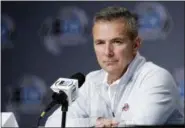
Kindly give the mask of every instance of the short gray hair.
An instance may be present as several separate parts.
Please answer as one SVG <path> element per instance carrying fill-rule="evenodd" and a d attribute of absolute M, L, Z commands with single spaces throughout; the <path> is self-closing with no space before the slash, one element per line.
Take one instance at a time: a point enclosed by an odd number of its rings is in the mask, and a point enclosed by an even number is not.
<path fill-rule="evenodd" d="M 127 30 L 129 35 L 131 39 L 135 39 L 138 35 L 138 18 L 136 14 L 132 13 L 127 9 L 123 7 L 106 7 L 108 8 L 104 8 L 100 10 L 100 11 L 95 14 L 93 22 L 95 23 L 99 21 L 112 21 L 120 19 L 122 19 L 127 22 L 126 23 L 128 26 L 128 30 Z"/>

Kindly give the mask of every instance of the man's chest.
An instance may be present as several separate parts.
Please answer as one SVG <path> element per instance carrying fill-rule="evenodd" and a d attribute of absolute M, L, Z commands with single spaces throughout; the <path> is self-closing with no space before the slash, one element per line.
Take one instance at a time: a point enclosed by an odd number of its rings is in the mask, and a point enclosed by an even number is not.
<path fill-rule="evenodd" d="M 134 82 L 130 82 L 128 85 L 124 86 L 124 85 L 121 87 L 115 90 L 109 90 L 104 88 L 100 88 L 100 87 L 94 91 L 94 95 L 93 93 L 91 97 L 90 110 L 91 110 L 90 113 L 91 116 L 95 116 L 100 117 L 98 116 L 105 117 L 113 117 L 113 115 L 119 117 L 123 116 L 124 114 L 128 119 L 130 115 L 131 117 L 132 115 L 132 109 L 134 109 L 135 104 L 135 100 L 137 100 L 137 95 L 134 95 L 134 91 L 138 89 L 135 86 L 134 88 L 135 83 Z M 109 94 L 112 93 L 111 95 Z M 112 95 L 112 100 L 111 98 Z"/>

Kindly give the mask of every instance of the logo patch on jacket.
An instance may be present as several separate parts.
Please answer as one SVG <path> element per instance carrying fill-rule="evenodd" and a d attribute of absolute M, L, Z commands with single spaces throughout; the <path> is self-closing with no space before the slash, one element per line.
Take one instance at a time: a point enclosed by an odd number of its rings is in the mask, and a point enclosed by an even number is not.
<path fill-rule="evenodd" d="M 123 107 L 122 106 L 122 111 L 128 111 L 129 107 L 128 103 L 125 103 Z"/>

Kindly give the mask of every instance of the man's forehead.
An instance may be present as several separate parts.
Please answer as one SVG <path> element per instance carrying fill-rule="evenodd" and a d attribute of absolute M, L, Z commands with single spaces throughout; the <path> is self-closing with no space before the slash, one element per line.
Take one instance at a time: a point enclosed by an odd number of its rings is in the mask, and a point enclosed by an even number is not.
<path fill-rule="evenodd" d="M 116 19 L 118 20 L 113 20 L 109 21 L 105 20 L 101 20 L 94 23 L 93 27 L 101 25 L 108 24 L 119 25 L 117 24 L 124 26 L 126 26 L 127 22 L 124 20 L 118 19 L 120 20 Z"/>
<path fill-rule="evenodd" d="M 108 41 L 121 40 L 127 40 L 129 38 L 125 36 L 114 36 L 116 37 L 105 38 L 101 37 L 97 38 L 94 38 L 94 41 Z"/>
<path fill-rule="evenodd" d="M 92 30 L 93 32 L 95 30 L 106 29 L 104 28 L 109 29 L 117 29 L 117 31 L 119 31 L 123 33 L 125 33 L 126 30 L 127 32 L 127 27 L 128 29 L 127 24 L 127 23 L 120 20 L 108 21 L 106 21 L 102 20 L 104 21 L 99 21 L 94 24 Z"/>
<path fill-rule="evenodd" d="M 99 37 L 104 36 L 112 36 L 110 35 L 115 36 L 125 38 L 128 36 L 127 32 L 128 32 L 127 28 L 123 26 L 125 25 L 122 23 L 122 25 L 117 23 L 105 23 L 107 22 L 102 23 L 104 22 L 95 24 L 95 26 L 93 28 L 92 32 L 93 36 L 101 36 Z"/>
<path fill-rule="evenodd" d="M 119 19 L 105 20 L 101 20 L 94 22 L 94 26 L 96 24 L 117 24 L 125 26 L 127 24 L 127 20 L 122 18 L 117 18 Z"/>

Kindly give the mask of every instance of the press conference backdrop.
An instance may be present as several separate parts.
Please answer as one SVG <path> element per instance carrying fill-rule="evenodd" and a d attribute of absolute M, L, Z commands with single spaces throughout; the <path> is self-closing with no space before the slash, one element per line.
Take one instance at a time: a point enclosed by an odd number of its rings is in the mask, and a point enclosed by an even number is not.
<path fill-rule="evenodd" d="M 58 77 L 68 77 L 77 72 L 81 72 L 85 74 L 93 70 L 96 70 L 100 68 L 97 63 L 93 49 L 92 35 L 91 34 L 92 20 L 94 13 L 104 7 L 115 5 L 123 6 L 133 11 L 138 13 L 139 17 L 140 30 L 139 33 L 143 39 L 143 43 L 140 52 L 148 60 L 150 60 L 167 69 L 172 73 L 179 87 L 179 93 L 184 97 L 184 68 L 184 2 L 120 2 L 99 2 L 95 1 L 91 2 L 57 2 L 36 2 L 32 1 L 28 2 L 12 2 L 4 1 L 0 3 L 2 7 L 1 34 L 1 42 L 2 66 L 1 70 L 2 76 L 1 90 L 2 98 L 1 111 L 13 111 L 21 128 L 35 126 L 39 115 L 41 111 L 50 101 L 52 92 L 50 88 L 49 88 Z M 44 125 L 45 121 L 44 119 L 40 125 Z"/>

